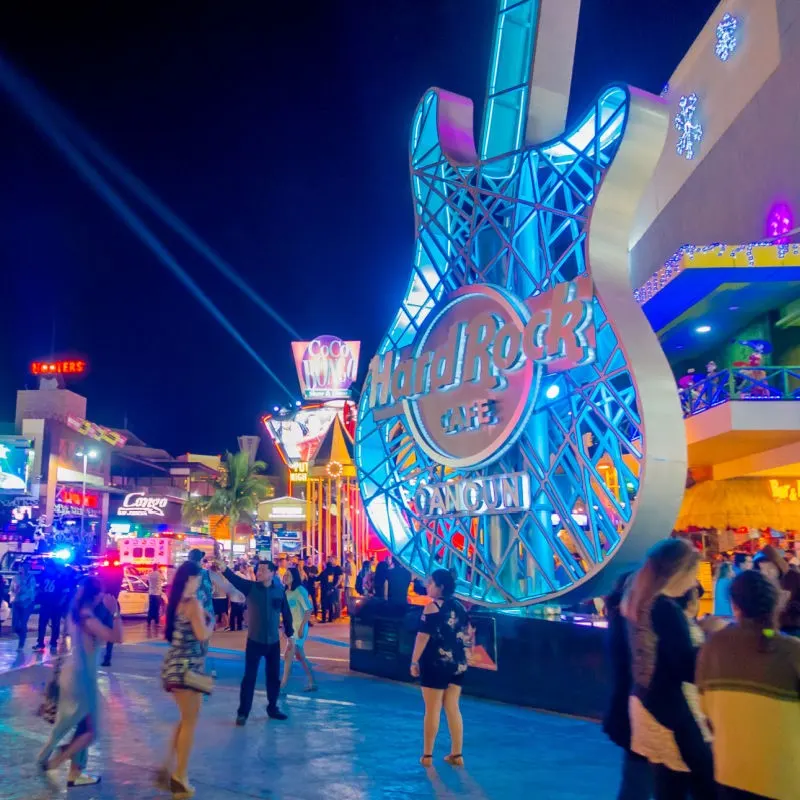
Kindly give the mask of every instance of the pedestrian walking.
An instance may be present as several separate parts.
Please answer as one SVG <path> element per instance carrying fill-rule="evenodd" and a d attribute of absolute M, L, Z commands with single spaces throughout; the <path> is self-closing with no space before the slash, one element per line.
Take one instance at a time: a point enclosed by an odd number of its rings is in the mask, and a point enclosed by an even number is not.
<path fill-rule="evenodd" d="M 216 616 L 213 600 L 213 590 L 212 579 L 208 569 L 205 568 L 206 559 L 206 555 L 204 551 L 198 548 L 193 548 L 188 555 L 188 559 L 198 565 L 201 569 L 199 585 L 197 591 L 197 598 L 205 612 L 213 618 Z M 224 563 L 221 559 L 221 555 L 216 550 L 217 545 L 215 545 L 215 556 L 220 559 L 220 570 L 224 568 Z"/>
<path fill-rule="evenodd" d="M 756 570 L 737 575 L 731 587 L 731 597 L 736 623 L 714 634 L 700 651 L 697 667 L 697 684 L 702 695 L 702 703 L 714 730 L 713 753 L 719 800 L 760 799 L 797 800 L 800 784 L 800 641 L 777 631 L 779 591 L 773 580 Z"/>
<path fill-rule="evenodd" d="M 241 592 L 231 585 L 229 589 L 230 609 L 230 630 L 235 631 L 242 631 L 244 627 L 244 615 L 246 603 L 246 598 Z M 234 573 L 243 580 L 248 580 L 247 574 L 243 565 L 239 564 Z"/>
<path fill-rule="evenodd" d="M 18 651 L 23 650 L 26 642 L 29 619 L 35 603 L 37 587 L 35 578 L 31 572 L 28 561 L 20 561 L 18 565 L 17 573 L 12 581 L 10 590 L 12 619 L 12 629 L 18 637 Z"/>
<path fill-rule="evenodd" d="M 319 578 L 322 610 L 322 622 L 333 622 L 338 616 L 339 597 L 343 574 L 342 569 L 338 566 L 337 561 L 333 556 L 329 556 L 326 565 Z"/>
<path fill-rule="evenodd" d="M 99 646 L 102 642 L 122 642 L 123 632 L 117 599 L 111 593 L 103 593 L 100 581 L 93 577 L 85 578 L 77 591 L 69 614 L 68 629 L 72 645 L 71 650 L 62 667 L 59 682 L 58 712 L 50 737 L 37 758 L 41 771 L 51 771 L 70 760 L 67 787 L 91 786 L 100 782 L 100 776 L 85 774 L 89 747 L 97 739 L 99 698 L 97 662 Z M 65 747 L 58 747 L 59 742 L 74 729 L 73 737 Z"/>
<path fill-rule="evenodd" d="M 160 622 L 162 595 L 165 580 L 158 564 L 154 563 L 151 571 L 148 576 L 148 605 L 147 628 L 149 633 L 151 624 L 154 624 L 157 630 Z"/>
<path fill-rule="evenodd" d="M 245 725 L 251 710 L 261 657 L 265 659 L 266 666 L 267 714 L 271 719 L 284 720 L 288 718 L 278 707 L 281 680 L 280 669 L 281 654 L 280 649 L 280 622 L 283 621 L 284 635 L 291 641 L 294 634 L 292 618 L 284 588 L 276 576 L 277 568 L 272 561 L 260 561 L 256 575 L 257 581 L 246 581 L 229 569 L 224 570 L 224 577 L 247 598 L 248 612 L 248 634 L 245 653 L 245 671 L 240 690 L 240 699 L 236 722 L 239 727 Z M 218 559 L 219 569 L 224 568 L 224 564 Z"/>
<path fill-rule="evenodd" d="M 304 584 L 312 603 L 313 610 L 312 625 L 314 618 L 318 618 L 319 614 L 319 604 L 317 598 L 317 592 L 319 580 L 319 571 L 317 567 L 310 556 L 305 559 L 304 570 L 306 579 Z"/>
<path fill-rule="evenodd" d="M 681 604 L 697 584 L 696 572 L 700 554 L 686 540 L 674 538 L 661 541 L 651 548 L 644 564 L 635 574 L 626 589 L 620 608 L 627 622 L 631 656 L 633 688 L 630 701 L 631 749 L 648 760 L 654 768 L 655 800 L 712 800 L 715 795 L 712 757 L 710 744 L 711 734 L 702 711 L 695 681 L 695 665 L 698 651 L 687 614 Z"/>
<path fill-rule="evenodd" d="M 119 553 L 110 551 L 108 554 L 111 566 L 103 568 L 102 575 L 102 582 L 104 593 L 112 595 L 117 602 L 122 589 L 122 585 L 124 581 L 124 569 L 119 562 Z M 110 667 L 111 663 L 114 641 L 110 638 L 106 643 L 104 660 L 102 662 L 102 667 Z"/>
<path fill-rule="evenodd" d="M 713 590 L 713 615 L 720 617 L 732 617 L 733 613 L 730 596 L 730 589 L 734 576 L 734 568 L 732 564 L 723 562 L 719 567 Z"/>
<path fill-rule="evenodd" d="M 176 570 L 170 593 L 166 612 L 165 637 L 170 644 L 162 666 L 162 686 L 170 693 L 179 709 L 180 719 L 173 732 L 164 764 L 157 772 L 157 785 L 172 791 L 175 798 L 190 798 L 195 792 L 189 781 L 188 767 L 203 694 L 210 693 L 211 680 L 204 673 L 208 642 L 214 630 L 214 617 L 203 608 L 197 595 L 202 579 L 202 569 L 197 561 L 187 561 Z"/>
<path fill-rule="evenodd" d="M 294 567 L 288 569 L 284 579 L 287 600 L 292 618 L 293 627 L 295 635 L 293 640 L 289 639 L 284 660 L 284 671 L 281 689 L 285 690 L 290 677 L 292 664 L 295 659 L 300 662 L 308 678 L 304 691 L 311 692 L 316 691 L 317 687 L 311 666 L 305 654 L 304 648 L 308 633 L 310 620 L 312 612 L 312 605 L 306 589 L 302 584 L 302 577 L 298 568 Z"/>
<path fill-rule="evenodd" d="M 48 625 L 50 625 L 50 652 L 56 652 L 59 638 L 61 622 L 64 579 L 60 568 L 51 558 L 45 561 L 45 567 L 41 580 L 39 596 L 39 609 L 38 638 L 33 650 L 40 652 L 45 651 L 45 641 Z"/>
<path fill-rule="evenodd" d="M 345 604 L 349 615 L 351 612 L 352 605 L 356 595 L 357 567 L 352 553 L 349 552 L 345 554 L 345 559 L 343 569 Z"/>
<path fill-rule="evenodd" d="M 427 583 L 427 594 L 431 601 L 425 608 L 421 617 L 412 655 L 411 675 L 420 679 L 425 706 L 423 733 L 423 755 L 420 763 L 426 767 L 432 766 L 433 753 L 443 706 L 451 739 L 451 753 L 443 760 L 454 766 L 463 766 L 463 722 L 459 706 L 462 686 L 467 667 L 465 640 L 467 634 L 468 616 L 462 604 L 454 597 L 455 583 L 449 570 L 440 569 L 433 572 Z"/>
<path fill-rule="evenodd" d="M 217 570 L 216 565 L 212 565 L 209 574 L 212 584 L 212 599 L 214 614 L 216 622 L 216 627 L 224 629 L 228 627 L 229 616 L 228 613 L 228 595 L 229 587 L 222 581 L 216 579 L 221 575 Z"/>
<path fill-rule="evenodd" d="M 629 714 L 629 699 L 632 687 L 631 658 L 626 623 L 620 611 L 620 606 L 626 585 L 633 573 L 628 571 L 619 577 L 612 591 L 605 599 L 608 628 L 607 642 L 612 681 L 612 694 L 603 722 L 603 730 L 611 741 L 623 750 L 624 755 L 620 785 L 616 800 L 650 800 L 653 793 L 653 779 L 651 767 L 647 759 L 631 750 L 631 728 Z"/>

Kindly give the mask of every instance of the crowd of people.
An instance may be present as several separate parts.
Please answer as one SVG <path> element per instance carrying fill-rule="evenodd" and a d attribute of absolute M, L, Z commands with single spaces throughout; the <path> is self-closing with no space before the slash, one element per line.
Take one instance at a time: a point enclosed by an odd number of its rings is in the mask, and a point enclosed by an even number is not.
<path fill-rule="evenodd" d="M 606 601 L 614 688 L 603 728 L 625 754 L 618 800 L 684 800 L 756 799 L 795 800 L 800 790 L 800 642 L 798 624 L 800 613 L 800 571 L 770 545 L 755 557 L 720 563 L 715 584 L 714 613 L 698 620 L 701 589 L 697 582 L 698 553 L 687 540 L 672 538 L 655 545 L 640 570 L 622 577 Z"/>
<path fill-rule="evenodd" d="M 688 541 L 672 538 L 653 547 L 641 568 L 622 577 L 606 602 L 614 689 L 603 729 L 625 751 L 618 800 L 709 800 L 713 798 L 791 800 L 797 797 L 800 775 L 796 754 L 800 751 L 800 570 L 770 546 L 754 557 L 719 563 L 715 580 L 714 614 L 699 618 L 702 590 L 697 581 L 698 553 Z M 159 786 L 180 798 L 194 794 L 187 770 L 203 697 L 213 691 L 213 678 L 204 669 L 209 640 L 219 624 L 238 630 L 245 618 L 247 637 L 235 725 L 244 727 L 251 713 L 261 660 L 265 660 L 267 715 L 278 722 L 287 718 L 279 704 L 296 660 L 306 675 L 305 691 L 317 691 L 316 679 L 304 648 L 317 606 L 324 620 L 335 619 L 340 605 L 371 597 L 405 604 L 412 576 L 397 563 L 366 561 L 358 571 L 350 556 L 341 567 L 331 558 L 319 572 L 311 561 L 290 560 L 225 563 L 218 552 L 213 559 L 194 549 L 172 578 L 163 633 L 169 644 L 162 664 L 161 681 L 180 713 L 156 779 Z M 97 736 L 97 656 L 101 648 L 122 640 L 122 631 L 114 589 L 89 576 L 76 590 L 66 617 L 73 653 L 58 677 L 58 706 L 52 733 L 37 762 L 45 772 L 69 761 L 68 786 L 92 785 L 100 779 L 85 772 L 88 748 Z M 455 578 L 448 570 L 436 570 L 424 589 L 428 602 L 420 619 L 409 670 L 420 682 L 425 706 L 421 763 L 430 768 L 442 712 L 450 731 L 451 751 L 444 760 L 454 766 L 463 766 L 463 724 L 459 704 L 467 663 L 468 613 L 455 596 Z M 20 620 L 34 586 L 25 567 L 14 578 L 14 597 L 22 598 Z M 164 579 L 155 568 L 148 580 L 152 598 L 160 597 Z M 153 601 L 147 624 L 161 622 Z M 44 581 L 44 595 L 55 590 Z"/>
<path fill-rule="evenodd" d="M 343 617 L 344 613 L 351 614 L 356 601 L 377 598 L 396 604 L 405 604 L 412 581 L 411 573 L 397 561 L 389 557 L 379 560 L 374 556 L 364 560 L 359 569 L 353 555 L 347 552 L 341 565 L 335 556 L 329 556 L 320 567 L 314 558 L 282 555 L 275 560 L 277 579 L 291 592 L 292 579 L 291 570 L 296 570 L 299 577 L 298 589 L 302 588 L 311 605 L 310 625 L 332 623 Z M 216 630 L 242 630 L 246 627 L 247 599 L 233 581 L 214 580 L 214 576 L 223 574 L 212 562 L 208 566 L 212 576 L 210 587 Z M 236 559 L 230 569 L 241 580 L 255 581 L 258 560 Z M 151 585 L 151 594 L 161 592 L 161 584 Z"/>

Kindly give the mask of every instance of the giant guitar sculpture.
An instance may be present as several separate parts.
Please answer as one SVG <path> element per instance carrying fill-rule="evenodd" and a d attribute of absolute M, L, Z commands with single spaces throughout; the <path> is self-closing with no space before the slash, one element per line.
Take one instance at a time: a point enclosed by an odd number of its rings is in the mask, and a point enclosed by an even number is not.
<path fill-rule="evenodd" d="M 480 149 L 474 145 L 472 102 L 440 89 L 429 89 L 418 106 L 411 133 L 411 173 L 416 225 L 416 248 L 412 276 L 400 309 L 370 365 L 359 408 L 355 457 L 362 496 L 371 524 L 398 560 L 422 577 L 441 567 L 455 570 L 459 597 L 488 607 L 507 608 L 599 595 L 620 571 L 636 563 L 654 541 L 669 534 L 679 509 L 686 476 L 685 433 L 673 377 L 654 333 L 633 298 L 628 275 L 628 237 L 636 206 L 661 152 L 669 125 L 660 100 L 622 85 L 603 90 L 586 117 L 568 133 L 564 131 L 580 0 L 498 0 L 494 45 Z"/>

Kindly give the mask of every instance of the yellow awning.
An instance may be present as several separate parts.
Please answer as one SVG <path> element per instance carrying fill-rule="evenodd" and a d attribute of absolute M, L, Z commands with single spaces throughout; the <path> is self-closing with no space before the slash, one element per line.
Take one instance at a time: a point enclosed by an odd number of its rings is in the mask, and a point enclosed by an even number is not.
<path fill-rule="evenodd" d="M 682 506 L 675 526 L 675 530 L 686 530 L 690 527 L 724 529 L 729 528 L 736 529 L 744 527 L 756 529 L 772 528 L 780 531 L 800 530 L 800 499 L 774 499 L 771 483 L 768 478 L 744 478 L 718 481 L 703 481 L 686 490 Z M 786 479 L 780 479 L 779 484 L 787 483 Z"/>

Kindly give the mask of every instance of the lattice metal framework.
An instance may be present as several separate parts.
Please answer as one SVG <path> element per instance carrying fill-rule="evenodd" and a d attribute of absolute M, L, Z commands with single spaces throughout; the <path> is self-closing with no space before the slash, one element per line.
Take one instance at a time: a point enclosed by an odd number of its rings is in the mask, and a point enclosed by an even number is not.
<path fill-rule="evenodd" d="M 525 471 L 531 476 L 532 498 L 529 511 L 467 518 L 423 519 L 415 512 L 414 497 L 417 484 L 454 480 L 460 474 L 429 459 L 408 432 L 403 418 L 377 422 L 368 406 L 369 382 L 363 391 L 356 437 L 356 460 L 362 494 L 372 525 L 394 553 L 417 574 L 426 575 L 438 567 L 455 568 L 459 596 L 485 605 L 510 608 L 589 592 L 608 561 L 623 549 L 640 490 L 645 454 L 642 417 L 636 382 L 622 343 L 600 299 L 594 299 L 598 360 L 593 364 L 546 378 L 529 421 L 517 442 L 497 461 L 469 476 Z M 493 137 L 485 129 L 480 161 L 460 139 L 453 121 L 463 99 L 439 90 L 429 90 L 419 105 L 412 129 L 411 168 L 417 227 L 413 273 L 403 303 L 379 350 L 380 354 L 410 346 L 433 309 L 452 291 L 467 284 L 496 284 L 523 299 L 590 272 L 587 243 L 593 202 L 627 127 L 631 105 L 628 87 L 612 87 L 602 93 L 585 119 L 561 138 L 539 147 L 525 147 L 521 132 L 527 74 L 519 68 L 500 69 L 497 31 L 495 61 L 490 72 L 489 117 L 498 98 L 516 97 L 516 113 L 493 113 L 504 130 L 492 134 L 515 148 L 493 158 L 484 145 Z M 503 71 L 513 83 L 506 87 L 495 85 Z M 524 62 L 531 38 L 517 47 Z M 508 1 L 500 0 L 499 26 Z M 630 298 L 631 314 L 641 314 Z M 674 419 L 681 420 L 676 398 Z"/>

